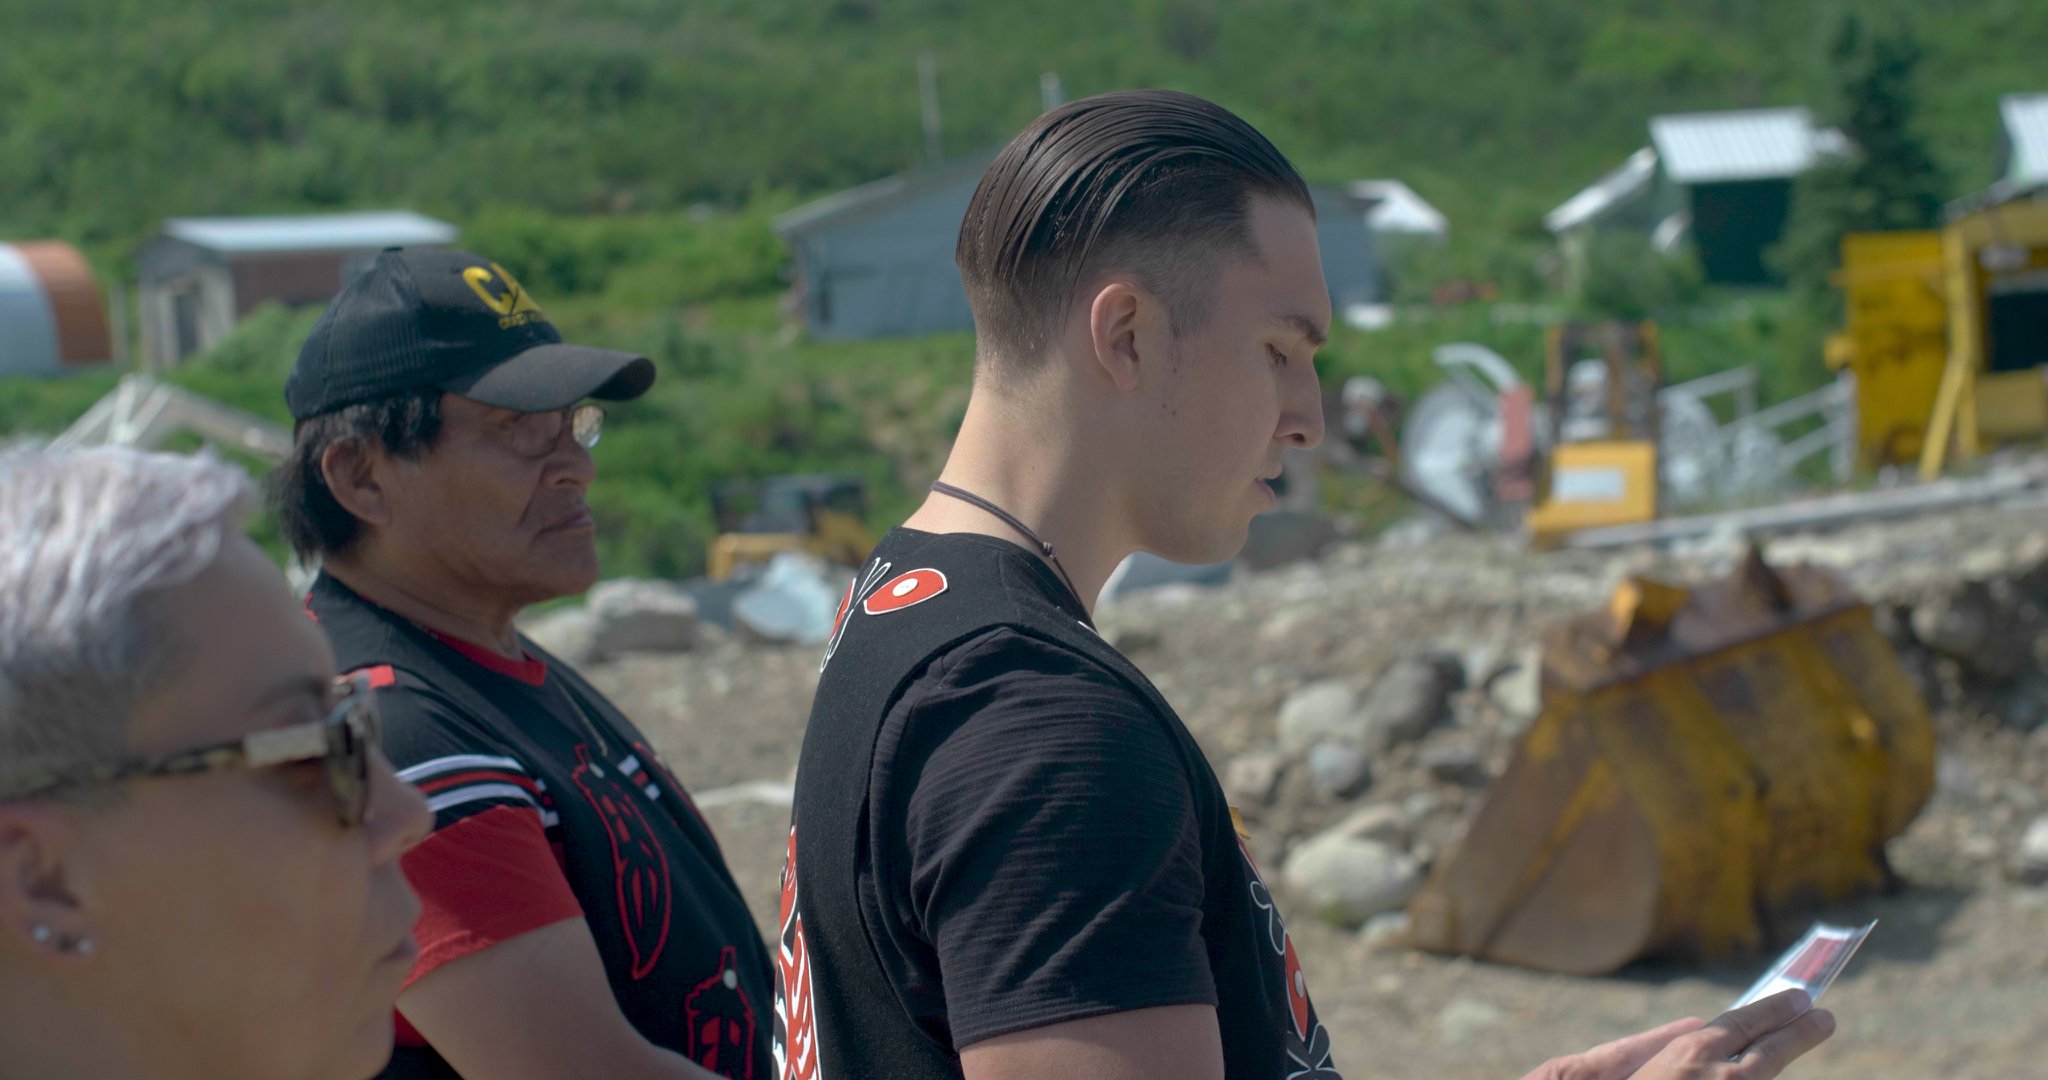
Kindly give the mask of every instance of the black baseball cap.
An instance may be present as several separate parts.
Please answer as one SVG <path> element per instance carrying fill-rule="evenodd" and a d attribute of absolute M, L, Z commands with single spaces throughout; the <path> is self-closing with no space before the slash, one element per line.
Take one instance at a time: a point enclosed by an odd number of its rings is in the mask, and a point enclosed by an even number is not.
<path fill-rule="evenodd" d="M 624 401 L 643 395 L 656 377 L 649 359 L 626 352 L 568 344 L 516 280 L 499 265 L 468 252 L 437 248 L 387 249 L 331 303 L 306 340 L 284 390 L 288 406 L 295 421 L 408 389 L 437 388 L 497 407 L 528 413 L 564 408 L 588 397 Z"/>

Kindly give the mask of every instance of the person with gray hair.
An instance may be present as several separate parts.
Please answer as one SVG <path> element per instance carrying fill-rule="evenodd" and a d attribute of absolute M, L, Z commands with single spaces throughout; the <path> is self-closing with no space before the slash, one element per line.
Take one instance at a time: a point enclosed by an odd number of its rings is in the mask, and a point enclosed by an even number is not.
<path fill-rule="evenodd" d="M 427 830 L 423 798 L 398 779 L 376 746 L 376 713 L 363 686 L 338 680 L 327 640 L 298 609 L 280 572 L 243 531 L 253 492 L 241 470 L 215 459 L 112 449 L 65 451 L 0 448 L 0 1072 L 8 1076 L 358 1080 L 381 1069 L 392 1048 L 391 1003 L 417 952 L 409 933 L 419 908 L 400 871 L 399 856 Z"/>

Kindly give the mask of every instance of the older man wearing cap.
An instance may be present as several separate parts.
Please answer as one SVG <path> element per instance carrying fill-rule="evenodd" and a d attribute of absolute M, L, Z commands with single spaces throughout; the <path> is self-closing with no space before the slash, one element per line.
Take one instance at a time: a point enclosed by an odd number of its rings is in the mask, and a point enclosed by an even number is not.
<path fill-rule="evenodd" d="M 645 357 L 567 344 L 505 269 L 465 252 L 392 250 L 339 296 L 310 334 L 285 390 L 296 425 L 294 454 L 272 480 L 281 528 L 300 556 L 323 562 L 307 610 L 328 631 L 344 670 L 365 671 L 381 691 L 387 753 L 435 811 L 434 830 L 403 862 L 424 906 L 416 932 L 422 953 L 399 998 L 398 1046 L 386 1077 L 769 1077 L 773 968 L 715 841 L 684 790 L 636 728 L 578 674 L 516 633 L 513 618 L 529 604 L 585 591 L 598 577 L 593 521 L 585 500 L 604 411 L 589 399 L 627 401 L 647 391 L 655 370 Z"/>

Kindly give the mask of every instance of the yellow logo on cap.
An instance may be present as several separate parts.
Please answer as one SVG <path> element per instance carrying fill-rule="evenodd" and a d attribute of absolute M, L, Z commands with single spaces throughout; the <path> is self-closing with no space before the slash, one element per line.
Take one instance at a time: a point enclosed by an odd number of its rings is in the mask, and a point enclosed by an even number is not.
<path fill-rule="evenodd" d="M 545 314 L 516 280 L 494 261 L 489 267 L 475 266 L 465 268 L 462 274 L 465 281 L 487 306 L 499 314 L 499 327 L 506 329 L 545 319 Z"/>

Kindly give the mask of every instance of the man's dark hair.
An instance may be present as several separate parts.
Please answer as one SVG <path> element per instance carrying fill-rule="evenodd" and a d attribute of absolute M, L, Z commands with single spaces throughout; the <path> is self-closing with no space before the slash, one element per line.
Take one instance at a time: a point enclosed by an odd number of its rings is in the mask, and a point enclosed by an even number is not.
<path fill-rule="evenodd" d="M 360 538 L 361 522 L 335 499 L 322 474 L 321 461 L 328 447 L 354 440 L 408 460 L 417 460 L 433 447 L 442 425 L 441 390 L 421 389 L 402 392 L 306 418 L 295 426 L 293 453 L 270 474 L 265 487 L 283 537 L 302 561 L 346 552 Z"/>
<path fill-rule="evenodd" d="M 1002 150 L 983 177 L 966 210 L 955 252 L 984 356 L 995 355 L 1011 373 L 1036 360 L 1047 346 L 1076 290 L 1109 266 L 1128 270 L 1167 304 L 1175 334 L 1199 328 L 1216 257 L 1252 252 L 1248 210 L 1254 196 L 1273 196 L 1314 212 L 1311 196 L 1300 174 L 1266 138 L 1235 114 L 1205 99 L 1171 91 L 1139 90 L 1102 93 L 1045 112 Z"/>

